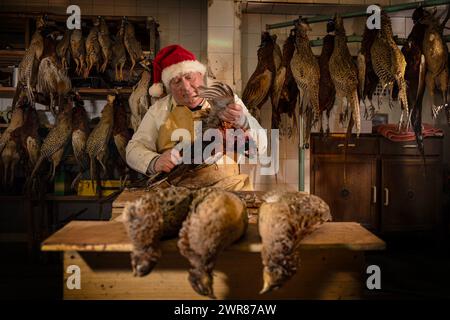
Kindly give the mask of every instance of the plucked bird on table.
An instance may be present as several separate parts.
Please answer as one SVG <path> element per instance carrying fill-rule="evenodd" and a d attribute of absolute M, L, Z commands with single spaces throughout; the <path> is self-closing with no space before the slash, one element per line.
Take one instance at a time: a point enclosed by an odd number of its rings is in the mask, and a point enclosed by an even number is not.
<path fill-rule="evenodd" d="M 222 130 L 227 128 L 240 129 L 255 142 L 259 154 L 265 152 L 268 138 L 260 131 L 261 127 L 257 120 L 251 116 L 243 102 L 233 92 L 229 87 L 223 84 L 216 84 L 209 88 L 205 87 L 205 79 L 206 67 L 196 59 L 195 55 L 178 45 L 171 45 L 160 50 L 153 62 L 153 84 L 149 89 L 150 95 L 155 98 L 159 98 L 148 110 L 138 128 L 126 148 L 126 157 L 128 165 L 135 170 L 149 176 L 156 176 L 173 185 L 195 188 L 209 186 L 219 186 L 225 189 L 234 190 L 251 189 L 248 176 L 243 174 L 239 174 L 239 165 L 235 160 L 235 156 L 228 152 L 214 154 L 215 165 L 204 165 L 204 141 L 200 143 L 202 154 L 195 153 L 195 158 L 202 157 L 201 164 L 195 159 L 194 166 L 186 166 L 186 159 L 191 161 L 194 155 L 187 159 L 186 150 L 191 150 L 192 144 L 202 138 L 205 130 L 198 130 L 202 126 Z M 180 145 L 189 146 L 180 152 Z M 163 96 L 166 91 L 167 95 Z"/>

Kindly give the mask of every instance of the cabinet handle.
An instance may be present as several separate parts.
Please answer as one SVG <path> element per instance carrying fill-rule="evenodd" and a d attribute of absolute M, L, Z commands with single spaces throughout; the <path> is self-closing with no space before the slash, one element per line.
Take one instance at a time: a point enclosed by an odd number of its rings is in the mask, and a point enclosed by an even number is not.
<path fill-rule="evenodd" d="M 339 148 L 341 148 L 345 146 L 345 144 L 341 143 L 336 146 Z M 348 144 L 348 147 L 356 147 L 356 144 Z"/>
<path fill-rule="evenodd" d="M 388 188 L 384 188 L 385 192 L 385 199 L 384 206 L 388 206 L 389 204 L 389 190 Z"/>
<path fill-rule="evenodd" d="M 377 201 L 377 187 L 375 186 L 372 187 L 373 193 L 373 203 L 375 204 Z"/>
<path fill-rule="evenodd" d="M 417 148 L 417 144 L 409 144 L 407 145 L 403 145 L 403 148 L 415 148 L 413 149 Z"/>

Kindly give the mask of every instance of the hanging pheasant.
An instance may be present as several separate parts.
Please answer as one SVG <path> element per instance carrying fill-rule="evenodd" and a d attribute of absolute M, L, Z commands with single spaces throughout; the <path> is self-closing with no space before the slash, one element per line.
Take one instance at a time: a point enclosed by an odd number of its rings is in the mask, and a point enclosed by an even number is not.
<path fill-rule="evenodd" d="M 356 130 L 356 134 L 359 135 L 361 129 L 360 114 L 360 109 L 358 95 L 358 72 L 356 67 L 353 62 L 351 55 L 347 46 L 345 30 L 341 16 L 336 16 L 335 21 L 335 39 L 333 52 L 329 61 L 329 66 L 330 74 L 334 84 L 340 112 L 341 112 L 341 119 L 343 112 L 343 99 L 346 98 L 347 102 L 350 106 L 353 120 Z"/>
<path fill-rule="evenodd" d="M 282 67 L 285 68 L 285 75 L 281 90 L 279 99 L 277 104 L 273 105 L 272 116 L 272 128 L 280 129 L 280 135 L 291 137 L 298 128 L 296 113 L 297 100 L 299 91 L 297 85 L 293 76 L 290 64 L 295 48 L 295 29 L 293 29 L 283 45 L 282 62 Z M 282 117 L 283 113 L 287 115 L 291 123 L 286 127 L 282 124 Z"/>
<path fill-rule="evenodd" d="M 263 32 L 261 36 L 261 43 L 257 52 L 258 58 L 256 69 L 251 76 L 248 81 L 242 95 L 242 99 L 251 114 L 260 122 L 260 110 L 262 106 L 267 100 L 269 96 L 269 92 L 273 82 L 276 73 L 273 54 L 274 54 L 274 46 L 273 37 L 267 32 Z"/>
<path fill-rule="evenodd" d="M 326 134 L 328 135 L 330 132 L 329 121 L 330 113 L 334 105 L 336 93 L 335 87 L 332 79 L 330 74 L 329 65 L 329 61 L 334 49 L 334 41 L 335 36 L 332 34 L 335 30 L 334 20 L 332 20 L 327 23 L 327 35 L 323 39 L 323 43 L 321 55 L 319 57 L 320 76 L 319 89 L 319 106 L 320 114 L 319 119 L 320 127 L 320 131 L 323 135 L 323 114 L 325 111 L 327 118 L 327 125 Z"/>
<path fill-rule="evenodd" d="M 371 47 L 371 58 L 373 67 L 383 88 L 383 93 L 387 86 L 391 94 L 395 82 L 399 88 L 399 98 L 402 110 L 401 117 L 399 123 L 399 130 L 409 129 L 410 117 L 407 98 L 407 90 L 406 83 L 404 78 L 406 66 L 406 62 L 404 57 L 394 40 L 390 18 L 383 10 L 381 13 L 381 27 L 376 38 Z"/>
<path fill-rule="evenodd" d="M 427 26 L 423 41 L 423 53 L 425 57 L 427 71 L 426 74 L 426 85 L 432 101 L 432 114 L 435 119 L 441 109 L 445 107 L 446 109 L 448 123 L 450 126 L 450 110 L 447 103 L 447 97 L 449 80 L 448 61 L 448 49 L 443 37 L 443 31 L 450 14 L 450 6 L 447 6 L 447 15 L 441 23 L 439 17 L 435 17 L 435 14 L 431 14 L 424 16 L 421 22 Z M 437 86 L 442 95 L 443 102 L 442 105 L 436 106 L 435 101 L 435 87 Z"/>
<path fill-rule="evenodd" d="M 312 51 L 307 33 L 311 29 L 305 19 L 299 19 L 296 23 L 296 35 L 295 48 L 296 48 L 291 61 L 291 66 L 292 72 L 300 92 L 302 96 L 301 101 L 302 106 L 301 113 L 302 115 L 311 114 L 311 118 L 307 118 L 305 126 L 304 141 L 308 144 L 311 128 L 318 122 L 320 113 L 319 106 L 319 92 L 320 70 L 318 62 Z"/>

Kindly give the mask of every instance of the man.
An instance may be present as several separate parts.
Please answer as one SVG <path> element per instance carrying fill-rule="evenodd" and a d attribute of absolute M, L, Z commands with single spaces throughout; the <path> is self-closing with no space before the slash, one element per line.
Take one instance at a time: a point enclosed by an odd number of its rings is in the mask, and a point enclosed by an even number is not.
<path fill-rule="evenodd" d="M 181 160 L 180 154 L 174 147 L 180 141 L 173 141 L 172 134 L 176 129 L 186 129 L 194 137 L 194 122 L 204 114 L 204 110 L 211 107 L 207 101 L 197 96 L 197 87 L 204 85 L 206 67 L 197 60 L 194 54 L 178 45 L 171 45 L 160 50 L 153 62 L 153 84 L 148 91 L 152 97 L 161 97 L 165 89 L 168 94 L 160 99 L 149 108 L 140 125 L 127 146 L 126 155 L 128 165 L 135 170 L 144 174 L 150 175 L 160 172 L 170 172 Z M 178 185 L 197 187 L 209 186 L 213 185 L 224 189 L 235 190 L 250 189 L 251 185 L 247 175 L 239 175 L 239 166 L 228 159 L 223 164 L 206 167 L 188 175 Z M 223 111 L 219 113 L 219 118 L 232 124 L 234 128 L 246 130 L 253 129 L 249 133 L 257 143 L 258 154 L 266 151 L 267 137 L 259 131 L 256 138 L 256 132 L 262 128 L 255 118 L 251 116 L 242 101 L 235 94 L 235 102 L 226 106 Z"/>

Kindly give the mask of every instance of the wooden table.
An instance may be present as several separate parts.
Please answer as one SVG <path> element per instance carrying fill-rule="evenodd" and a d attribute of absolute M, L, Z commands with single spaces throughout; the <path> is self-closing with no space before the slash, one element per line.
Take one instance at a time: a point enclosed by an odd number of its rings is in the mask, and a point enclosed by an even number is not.
<path fill-rule="evenodd" d="M 262 266 L 260 253 L 261 247 L 256 224 L 251 223 L 245 237 L 222 253 L 219 258 L 215 269 L 214 290 L 218 299 L 359 299 L 366 281 L 364 252 L 370 250 L 382 250 L 386 247 L 384 242 L 358 224 L 349 222 L 329 222 L 301 241 L 301 265 L 296 275 L 282 288 L 261 297 L 258 293 L 262 286 Z M 64 271 L 71 265 L 77 265 L 81 272 L 81 289 L 68 290 L 66 283 L 71 273 L 64 273 L 63 283 L 65 299 L 207 299 L 194 292 L 187 279 L 189 266 L 186 259 L 179 254 L 176 244 L 176 239 L 164 241 L 162 246 L 163 256 L 151 274 L 142 278 L 134 277 L 130 265 L 130 253 L 132 246 L 122 223 L 118 221 L 73 221 L 42 243 L 42 251 L 63 251 Z"/>

